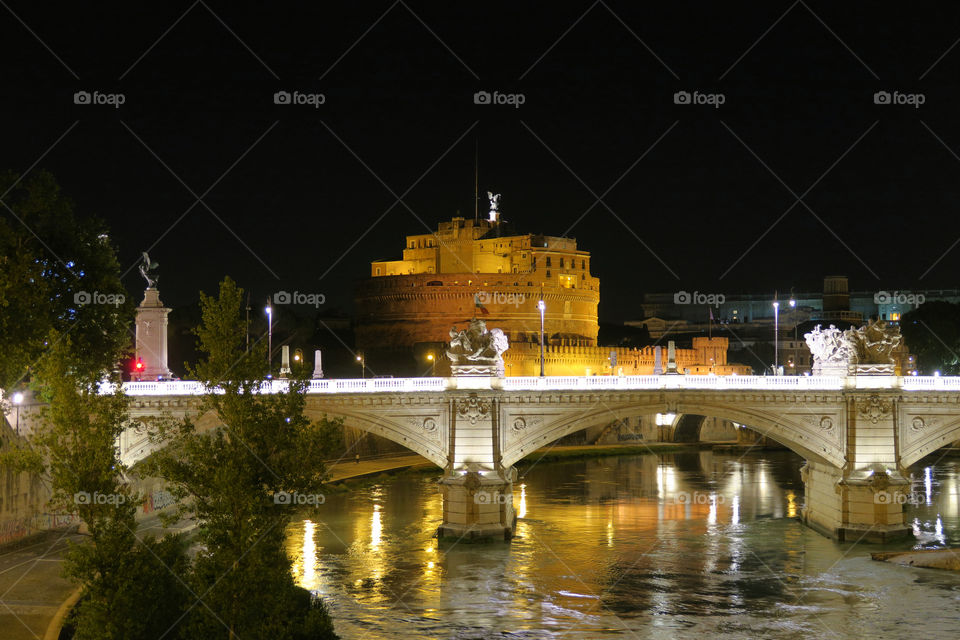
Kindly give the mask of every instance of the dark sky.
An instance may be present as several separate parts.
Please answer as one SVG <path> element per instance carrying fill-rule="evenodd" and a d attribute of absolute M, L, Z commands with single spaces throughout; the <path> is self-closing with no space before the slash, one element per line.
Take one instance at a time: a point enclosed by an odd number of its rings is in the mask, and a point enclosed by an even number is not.
<path fill-rule="evenodd" d="M 187 304 L 228 273 L 261 299 L 278 290 L 324 293 L 329 307 L 350 311 L 353 281 L 367 275 L 371 258 L 400 258 L 403 235 L 423 232 L 457 212 L 472 216 L 474 144 L 480 147 L 480 190 L 501 192 L 503 215 L 523 230 L 573 236 L 593 255 L 593 272 L 602 280 L 601 318 L 614 321 L 638 316 L 643 292 L 686 290 L 717 292 L 818 289 L 825 273 L 848 274 L 855 290 L 954 287 L 960 263 L 958 201 L 960 134 L 959 52 L 960 6 L 955 3 L 637 3 L 612 1 L 593 3 L 259 3 L 73 3 L 9 2 L 0 22 L 4 124 L 1 167 L 21 171 L 35 165 L 53 172 L 82 213 L 105 217 L 127 267 L 146 249 L 161 265 L 161 291 L 166 304 Z M 324 94 L 323 106 L 273 104 L 274 91 Z M 73 104 L 75 91 L 124 94 L 123 106 Z M 523 106 L 473 104 L 475 91 L 524 94 Z M 677 91 L 724 95 L 721 107 L 673 103 Z M 922 106 L 873 103 L 877 91 L 923 94 Z M 133 268 L 124 282 L 138 292 L 143 282 Z"/>

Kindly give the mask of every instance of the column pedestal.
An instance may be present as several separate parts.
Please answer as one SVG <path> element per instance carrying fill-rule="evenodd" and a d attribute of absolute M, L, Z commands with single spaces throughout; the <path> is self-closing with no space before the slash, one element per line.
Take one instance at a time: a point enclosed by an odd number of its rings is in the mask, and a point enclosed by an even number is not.
<path fill-rule="evenodd" d="M 904 522 L 903 506 L 908 496 L 910 482 L 899 474 L 880 465 L 846 474 L 841 470 L 826 464 L 807 462 L 800 472 L 805 486 L 805 505 L 802 511 L 803 522 L 820 533 L 841 542 L 885 543 L 912 537 L 912 528 Z"/>
<path fill-rule="evenodd" d="M 503 473 L 505 478 L 492 471 L 449 472 L 439 483 L 443 501 L 443 522 L 438 529 L 437 537 L 442 540 L 463 541 L 508 540 L 513 537 L 516 524 L 516 515 L 513 504 L 513 482 L 516 477 L 516 470 L 512 467 Z"/>
<path fill-rule="evenodd" d="M 143 300 L 136 310 L 136 359 L 144 364 L 144 369 L 137 374 L 139 380 L 146 381 L 167 380 L 171 378 L 172 374 L 168 367 L 167 337 L 168 317 L 171 309 L 163 306 L 156 288 L 150 287 L 145 290 Z"/>

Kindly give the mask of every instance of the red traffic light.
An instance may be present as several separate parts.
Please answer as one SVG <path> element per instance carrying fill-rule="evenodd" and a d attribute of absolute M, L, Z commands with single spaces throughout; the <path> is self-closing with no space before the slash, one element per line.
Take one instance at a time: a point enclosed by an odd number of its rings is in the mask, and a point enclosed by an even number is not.
<path fill-rule="evenodd" d="M 145 366 L 142 360 L 138 359 L 135 364 L 134 366 L 136 371 L 140 372 L 144 370 Z"/>

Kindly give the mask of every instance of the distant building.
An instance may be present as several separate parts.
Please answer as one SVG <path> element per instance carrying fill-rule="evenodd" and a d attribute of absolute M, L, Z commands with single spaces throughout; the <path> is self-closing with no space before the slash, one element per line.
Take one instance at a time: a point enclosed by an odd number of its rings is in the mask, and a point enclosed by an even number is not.
<path fill-rule="evenodd" d="M 435 232 L 407 236 L 401 260 L 378 260 L 371 262 L 370 277 L 359 282 L 355 290 L 356 342 L 374 372 L 378 358 L 391 373 L 447 375 L 450 367 L 443 354 L 452 326 L 462 328 L 474 316 L 485 320 L 489 328 L 501 328 L 511 341 L 505 358 L 507 376 L 540 375 L 540 299 L 544 300 L 544 362 L 546 375 L 629 375 L 653 372 L 653 351 L 597 346 L 600 282 L 590 271 L 591 256 L 571 238 L 517 232 L 498 217 L 494 220 L 472 220 L 459 217 L 439 224 Z M 694 373 L 732 373 L 740 365 L 727 365 L 725 337 L 721 342 L 704 343 L 700 348 L 678 350 L 678 364 Z"/>
<path fill-rule="evenodd" d="M 777 331 L 777 361 L 787 375 L 800 375 L 810 373 L 812 366 L 811 355 L 803 336 L 818 324 L 826 327 L 833 324 L 842 329 L 858 327 L 871 318 L 880 318 L 897 325 L 903 314 L 919 306 L 918 301 L 944 300 L 960 303 L 960 290 L 849 292 L 848 277 L 832 275 L 824 278 L 823 293 L 780 294 L 778 312 L 775 317 L 772 294 L 726 294 L 723 302 L 709 307 L 685 303 L 693 296 L 679 297 L 675 294 L 645 294 L 643 308 L 646 316 L 643 320 L 629 321 L 625 325 L 646 328 L 652 339 L 661 340 L 672 337 L 679 339 L 711 331 L 731 337 L 731 356 L 744 361 L 756 361 L 758 344 L 772 347 Z M 912 375 L 917 369 L 916 357 L 910 353 L 907 345 L 902 342 L 893 354 L 898 375 Z M 716 321 L 709 320 L 711 314 Z"/>

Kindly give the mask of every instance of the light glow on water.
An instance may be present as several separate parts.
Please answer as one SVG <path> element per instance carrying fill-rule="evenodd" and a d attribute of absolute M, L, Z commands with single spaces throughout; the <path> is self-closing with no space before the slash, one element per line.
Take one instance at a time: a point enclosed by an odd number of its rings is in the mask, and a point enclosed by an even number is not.
<path fill-rule="evenodd" d="M 767 450 L 743 455 L 713 453 L 637 456 L 538 463 L 533 469 L 522 467 L 516 539 L 509 543 L 469 544 L 438 542 L 433 536 L 443 512 L 435 477 L 399 475 L 368 489 L 330 496 L 320 512 L 289 526 L 291 562 L 299 584 L 313 583 L 328 602 L 340 637 L 391 638 L 623 638 L 788 638 L 825 635 L 824 624 L 840 637 L 903 637 L 898 631 L 907 628 L 918 637 L 950 637 L 960 585 L 960 574 L 923 570 L 870 561 L 871 545 L 837 544 L 803 526 L 796 517 L 804 497 L 798 456 Z M 960 545 L 957 484 L 960 460 L 912 470 L 930 489 L 930 500 L 913 501 L 905 512 L 923 546 Z"/>

